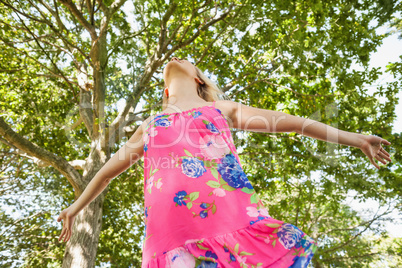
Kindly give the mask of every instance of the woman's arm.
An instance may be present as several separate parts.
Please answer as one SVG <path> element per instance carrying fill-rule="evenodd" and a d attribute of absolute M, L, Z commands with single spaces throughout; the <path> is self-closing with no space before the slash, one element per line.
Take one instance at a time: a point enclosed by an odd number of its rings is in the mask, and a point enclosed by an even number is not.
<path fill-rule="evenodd" d="M 81 195 L 69 208 L 71 213 L 75 216 L 85 207 L 95 199 L 104 190 L 111 180 L 123 172 L 140 159 L 143 155 L 143 138 L 142 140 L 143 129 L 146 125 L 147 120 L 146 120 L 137 128 L 135 132 L 127 142 L 127 143 L 118 150 L 94 176 Z"/>
<path fill-rule="evenodd" d="M 391 162 L 390 155 L 381 147 L 381 143 L 388 145 L 392 144 L 379 137 L 343 131 L 322 123 L 311 119 L 290 115 L 282 112 L 252 107 L 228 100 L 216 101 L 216 105 L 223 110 L 225 115 L 229 118 L 229 125 L 232 127 L 257 132 L 294 132 L 317 139 L 329 142 L 360 148 L 369 158 L 372 164 L 379 169 L 379 166 L 374 162 L 373 157 L 385 164 L 387 163 L 381 158 L 383 158 Z"/>
<path fill-rule="evenodd" d="M 271 133 L 280 132 L 296 132 L 300 134 L 324 141 L 346 145 L 360 148 L 363 142 L 363 136 L 365 135 L 343 131 L 314 120 L 291 115 L 283 112 L 257 108 L 231 101 L 225 101 L 219 101 L 219 105 L 224 105 L 229 109 L 226 109 L 229 117 L 232 122 L 232 127 L 255 132 L 267 132 Z"/>
<path fill-rule="evenodd" d="M 112 179 L 119 175 L 137 161 L 143 156 L 143 140 L 142 138 L 143 132 L 149 120 L 149 118 L 141 124 L 141 125 L 123 147 L 121 147 L 105 165 L 97 172 L 78 199 L 70 206 L 61 212 L 57 220 L 59 222 L 63 219 L 63 227 L 59 239 L 60 240 L 68 241 L 70 239 L 75 218 L 78 213 L 95 199 L 105 189 Z"/>
<path fill-rule="evenodd" d="M 241 129 L 256 132 L 267 132 L 271 133 L 280 132 L 297 132 L 303 123 L 305 119 L 300 117 L 294 116 L 283 112 L 264 109 L 256 108 L 228 100 L 220 100 L 216 102 L 216 107 L 219 108 L 228 120 L 228 123 L 231 128 Z"/>
<path fill-rule="evenodd" d="M 364 136 L 367 136 L 362 134 L 349 132 L 338 129 L 317 121 L 311 119 L 299 117 L 295 132 L 302 135 L 325 141 L 354 147 L 361 148 L 364 141 Z"/>

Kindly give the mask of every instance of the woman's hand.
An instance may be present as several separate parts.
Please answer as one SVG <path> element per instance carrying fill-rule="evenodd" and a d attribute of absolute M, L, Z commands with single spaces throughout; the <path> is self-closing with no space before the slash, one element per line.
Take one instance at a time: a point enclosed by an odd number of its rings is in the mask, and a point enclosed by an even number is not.
<path fill-rule="evenodd" d="M 390 145 L 391 143 L 384 139 L 383 138 L 371 135 L 364 135 L 363 141 L 360 147 L 364 154 L 368 157 L 370 161 L 376 168 L 380 169 L 379 164 L 375 163 L 374 158 L 385 165 L 387 164 L 385 160 L 391 162 L 390 154 L 387 152 L 385 150 L 381 145 L 381 144 Z"/>
<path fill-rule="evenodd" d="M 62 219 L 63 221 L 63 226 L 61 234 L 59 238 L 59 242 L 64 236 L 64 242 L 66 242 L 70 239 L 73 225 L 75 217 L 76 216 L 72 215 L 70 207 L 68 207 L 68 208 L 62 211 L 59 216 L 57 220 L 59 223 Z"/>

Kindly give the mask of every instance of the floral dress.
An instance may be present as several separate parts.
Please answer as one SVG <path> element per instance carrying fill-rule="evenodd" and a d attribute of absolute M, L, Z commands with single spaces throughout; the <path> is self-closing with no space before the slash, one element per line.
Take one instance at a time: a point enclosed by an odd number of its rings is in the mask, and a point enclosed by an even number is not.
<path fill-rule="evenodd" d="M 177 268 L 214 267 L 218 268 L 237 267 L 307 267 L 317 247 L 316 242 L 294 225 L 272 218 L 269 214 L 243 170 L 226 118 L 213 102 L 213 106 L 204 106 L 177 113 L 162 113 L 153 118 L 146 127 L 143 137 L 144 145 L 144 179 L 145 231 L 143 245 L 142 268 L 167 267 Z"/>

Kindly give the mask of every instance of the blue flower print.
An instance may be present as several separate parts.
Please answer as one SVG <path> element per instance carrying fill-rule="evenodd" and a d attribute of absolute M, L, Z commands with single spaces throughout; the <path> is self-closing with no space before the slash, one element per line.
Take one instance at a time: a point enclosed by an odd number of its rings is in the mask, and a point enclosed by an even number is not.
<path fill-rule="evenodd" d="M 145 216 L 148 217 L 148 211 L 147 213 L 148 207 L 146 207 L 145 210 Z"/>
<path fill-rule="evenodd" d="M 296 243 L 295 247 L 298 248 L 301 246 L 301 247 L 305 248 L 305 251 L 307 251 L 313 243 L 315 241 L 312 238 L 307 235 L 304 235 L 301 240 Z"/>
<path fill-rule="evenodd" d="M 311 255 L 307 256 L 307 258 L 304 256 L 295 256 L 293 259 L 294 263 L 288 268 L 307 268 L 308 265 L 313 255 L 312 253 Z"/>
<path fill-rule="evenodd" d="M 200 212 L 200 217 L 202 218 L 206 218 L 208 215 L 207 211 L 203 210 L 205 211 Z"/>
<path fill-rule="evenodd" d="M 213 252 L 208 250 L 205 255 L 206 257 L 210 257 L 216 259 L 218 259 L 218 256 L 214 253 Z"/>
<path fill-rule="evenodd" d="M 146 143 L 144 146 L 144 152 L 146 152 L 148 148 L 148 145 Z"/>
<path fill-rule="evenodd" d="M 208 129 L 213 133 L 219 133 L 219 131 L 212 122 L 210 122 L 206 125 L 207 129 Z"/>
<path fill-rule="evenodd" d="M 209 261 L 204 261 L 206 260 L 202 261 L 200 265 L 197 266 L 197 268 L 215 268 L 219 267 L 217 265 L 217 263 Z"/>
<path fill-rule="evenodd" d="M 206 203 L 202 203 L 200 206 L 201 208 L 206 209 L 207 208 L 207 204 Z"/>
<path fill-rule="evenodd" d="M 179 205 L 182 206 L 182 204 L 186 205 L 186 203 L 187 202 L 183 201 L 183 198 L 187 195 L 186 191 L 178 191 L 180 192 L 176 193 L 176 195 L 173 200 Z"/>
<path fill-rule="evenodd" d="M 179 254 L 175 254 L 171 260 L 173 263 L 174 261 L 178 256 L 179 258 Z"/>
<path fill-rule="evenodd" d="M 197 111 L 193 113 L 193 118 L 195 118 L 199 117 L 202 113 L 198 111 Z"/>
<path fill-rule="evenodd" d="M 156 127 L 158 126 L 167 127 L 171 125 L 171 120 L 170 122 L 167 118 L 164 118 L 156 120 L 155 124 L 153 125 Z"/>
<path fill-rule="evenodd" d="M 241 188 L 246 187 L 250 189 L 254 189 L 253 188 L 251 184 L 234 155 L 230 153 L 230 154 L 225 155 L 225 157 L 221 158 L 221 163 L 218 164 L 218 168 L 217 169 L 218 171 L 221 175 L 224 181 L 225 181 L 229 184 L 228 185 L 234 188 Z"/>
<path fill-rule="evenodd" d="M 235 256 L 231 253 L 230 254 L 230 260 L 234 262 L 236 261 L 236 260 Z"/>
<path fill-rule="evenodd" d="M 258 219 L 254 221 L 250 221 L 250 225 L 252 225 L 257 222 L 262 220 L 265 219 L 269 218 L 270 217 L 262 216 L 258 216 Z"/>
<path fill-rule="evenodd" d="M 304 235 L 301 243 L 303 248 L 305 248 L 305 250 L 308 250 L 313 243 L 315 241 L 312 238 L 306 235 L 305 236 Z"/>
<path fill-rule="evenodd" d="M 279 241 L 286 249 L 290 249 L 294 246 L 300 241 L 302 236 L 304 233 L 295 226 L 291 224 L 287 223 L 285 223 L 280 227 L 277 233 L 278 239 L 279 237 Z"/>
<path fill-rule="evenodd" d="M 230 253 L 230 260 L 234 262 L 236 261 L 236 259 L 232 253 Z M 225 252 L 229 252 L 229 249 L 225 246 L 224 245 L 224 250 Z"/>
<path fill-rule="evenodd" d="M 203 260 L 200 265 L 197 266 L 197 268 L 205 268 L 203 267 L 209 268 L 213 268 L 218 267 L 216 262 L 208 261 Z M 205 257 L 213 258 L 214 259 L 218 259 L 218 256 L 214 253 L 213 252 L 208 250 L 205 255 Z"/>
<path fill-rule="evenodd" d="M 193 178 L 197 178 L 201 176 L 207 171 L 205 167 L 204 166 L 204 162 L 196 158 L 187 158 L 183 159 L 181 167 L 182 167 L 182 172 L 186 175 Z"/>

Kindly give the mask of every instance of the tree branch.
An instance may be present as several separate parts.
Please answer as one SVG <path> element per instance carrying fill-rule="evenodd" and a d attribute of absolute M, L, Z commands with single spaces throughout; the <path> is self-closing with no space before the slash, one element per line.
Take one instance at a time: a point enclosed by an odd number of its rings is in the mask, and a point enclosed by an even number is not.
<path fill-rule="evenodd" d="M 126 1 L 127 0 L 117 0 L 111 4 L 109 10 L 110 10 L 109 14 L 106 14 L 111 17 Z"/>
<path fill-rule="evenodd" d="M 390 213 L 391 212 L 387 210 L 387 211 L 377 216 L 373 217 L 374 218 L 366 222 L 360 224 L 358 227 L 366 225 L 364 229 L 356 234 L 357 235 L 352 236 L 352 238 L 345 242 L 339 245 L 328 249 L 324 251 L 321 252 L 324 253 L 325 253 L 337 250 L 337 249 L 342 248 L 347 245 L 364 232 L 369 228 L 374 221 L 383 216 Z M 329 231 L 330 232 L 333 230 Z"/>
<path fill-rule="evenodd" d="M 164 15 L 161 21 L 161 30 L 159 36 L 159 40 L 156 55 L 157 58 L 160 58 L 163 52 L 164 52 L 166 35 L 167 27 L 167 22 L 178 6 L 177 3 L 172 3 Z"/>
<path fill-rule="evenodd" d="M 120 45 L 124 40 L 131 39 L 141 34 L 148 28 L 150 24 L 149 24 L 146 26 L 138 32 L 131 35 L 125 35 L 119 38 L 119 40 L 117 40 L 113 47 L 108 54 L 106 60 L 107 63 L 110 56 L 111 56 L 116 48 L 120 46 Z"/>
<path fill-rule="evenodd" d="M 364 258 L 370 256 L 379 254 L 383 254 L 385 252 L 371 252 L 373 253 L 361 254 L 353 256 L 345 256 L 329 258 L 320 260 L 320 262 L 325 263 L 332 260 L 349 259 Z"/>
<path fill-rule="evenodd" d="M 177 50 L 189 44 L 195 40 L 202 32 L 206 31 L 209 27 L 222 20 L 226 18 L 232 10 L 235 5 L 236 4 L 231 4 L 228 10 L 219 17 L 215 19 L 213 19 L 206 23 L 199 29 L 197 31 L 193 36 L 183 41 L 181 41 L 176 45 L 172 47 L 169 51 L 167 51 L 165 55 L 161 60 L 163 62 L 167 59 Z M 185 35 L 184 33 L 183 36 Z"/>
<path fill-rule="evenodd" d="M 51 58 L 42 47 L 37 39 L 36 35 L 27 27 L 23 21 L 19 16 L 18 13 L 17 15 L 21 21 L 24 26 L 30 34 L 31 34 L 38 46 L 47 57 L 50 62 L 51 62 L 54 67 L 59 73 L 60 75 L 63 79 L 65 81 L 69 84 L 72 89 L 73 91 L 73 87 L 70 84 L 71 82 L 67 79 L 63 73 L 54 62 Z M 74 96 L 75 98 L 75 93 Z"/>
<path fill-rule="evenodd" d="M 84 122 L 86 128 L 90 137 L 92 137 L 93 129 L 93 113 L 91 101 L 92 101 L 91 90 L 93 86 L 89 81 L 85 62 L 81 62 L 83 63 L 79 63 L 80 66 L 78 70 L 78 75 L 77 79 L 81 89 L 79 95 L 79 110 L 80 116 Z"/>
<path fill-rule="evenodd" d="M 55 73 L 45 65 L 36 59 L 30 56 L 29 53 L 23 50 L 17 48 L 11 45 L 3 39 L 0 36 L 0 40 L 4 42 L 3 43 L 9 46 L 15 50 L 20 52 L 22 53 L 29 58 L 33 60 L 38 64 L 42 66 L 43 68 L 47 70 L 52 74 L 57 77 L 59 77 L 61 76 Z M 75 95 L 74 87 L 70 84 L 72 84 L 63 74 L 62 76 L 63 80 L 67 82 L 67 84 L 74 93 L 74 98 L 76 98 L 76 93 Z M 77 98 L 76 101 L 78 102 Z"/>
<path fill-rule="evenodd" d="M 31 20 L 37 22 L 41 24 L 46 24 L 46 22 L 41 20 L 40 19 L 25 13 L 20 11 L 20 10 L 17 9 L 13 6 L 6 2 L 2 0 L 0 0 L 0 3 L 2 3 L 6 6 L 7 6 L 15 12 L 15 14 L 19 14 L 18 13 Z"/>
<path fill-rule="evenodd" d="M 109 14 L 110 11 L 109 11 L 108 7 L 105 6 L 102 0 L 96 0 L 98 4 L 99 5 L 101 10 L 106 14 Z"/>
<path fill-rule="evenodd" d="M 31 156 L 27 154 L 19 149 L 15 149 L 15 152 L 11 152 L 8 154 L 13 154 L 17 155 L 30 159 L 39 167 L 46 167 L 50 166 L 50 164 L 36 157 Z M 86 161 L 84 160 L 73 160 L 67 162 L 76 169 L 79 170 L 83 170 L 83 168 L 85 164 Z"/>
<path fill-rule="evenodd" d="M 49 211 L 41 211 L 35 214 L 33 214 L 29 216 L 22 218 L 19 219 L 8 225 L 11 225 L 0 233 L 0 237 L 6 233 L 6 231 L 16 225 L 18 222 L 26 220 L 30 218 L 33 218 L 48 212 Z"/>
<path fill-rule="evenodd" d="M 92 64 L 90 58 L 83 52 L 81 48 L 71 43 L 54 27 L 52 22 L 47 20 L 48 19 L 44 18 L 44 23 L 48 25 L 51 30 L 59 37 L 69 50 L 70 52 L 72 48 L 79 52 L 84 58 L 88 60 L 89 64 L 93 65 Z M 29 33 L 31 32 L 24 27 L 19 27 L 15 25 L 9 24 L 2 20 L 0 20 L 0 22 L 10 27 L 20 30 L 21 30 L 25 31 Z M 8 42 L 8 44 L 20 43 L 23 42 L 27 41 L 34 40 L 34 38 L 31 39 L 18 42 Z M 65 27 L 60 20 L 61 26 L 59 25 L 60 27 L 65 28 Z M 68 29 L 65 29 L 67 33 L 69 33 Z M 51 36 L 52 38 L 52 35 L 44 35 L 47 36 Z M 36 37 L 37 40 L 40 37 Z"/>
<path fill-rule="evenodd" d="M 84 190 L 85 186 L 82 181 L 82 177 L 80 173 L 73 168 L 65 159 L 54 154 L 50 152 L 45 149 L 40 147 L 26 139 L 14 131 L 12 129 L 3 119 L 4 118 L 0 117 L 0 133 L 4 138 L 8 142 L 14 146 L 32 156 L 42 160 L 55 168 L 64 175 L 73 187 L 75 191 L 76 196 L 79 196 L 82 192 Z"/>
<path fill-rule="evenodd" d="M 84 17 L 82 13 L 78 10 L 76 6 L 72 1 L 73 0 L 58 0 L 63 4 L 64 4 L 77 19 L 80 23 L 90 34 L 93 40 L 97 39 L 97 35 L 95 29 L 95 27 L 88 22 Z"/>

